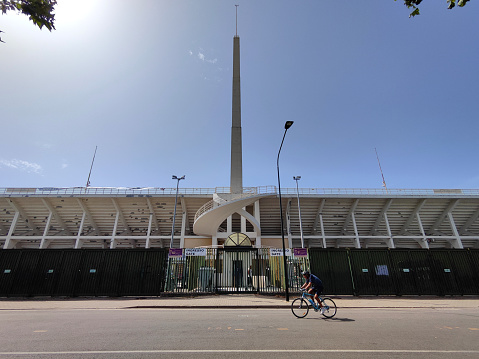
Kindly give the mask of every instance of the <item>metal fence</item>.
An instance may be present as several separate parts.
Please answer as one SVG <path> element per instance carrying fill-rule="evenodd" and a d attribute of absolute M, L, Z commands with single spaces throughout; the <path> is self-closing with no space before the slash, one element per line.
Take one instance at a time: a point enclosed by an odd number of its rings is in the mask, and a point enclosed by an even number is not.
<path fill-rule="evenodd" d="M 0 297 L 24 296 L 157 296 L 166 291 L 173 294 L 222 293 L 244 293 L 281 294 L 285 292 L 283 257 L 273 253 L 270 249 L 243 248 L 206 249 L 203 256 L 190 256 L 184 253 L 178 258 L 168 258 L 168 251 L 164 249 L 114 249 L 96 250 L 70 249 L 0 250 Z M 380 249 L 308 249 L 308 257 L 287 256 L 289 292 L 297 292 L 303 283 L 301 272 L 307 268 L 323 280 L 326 295 L 479 295 L 479 250 L 473 249 L 436 250 Z"/>
<path fill-rule="evenodd" d="M 310 249 L 309 254 L 312 272 L 318 274 L 323 280 L 327 294 L 374 295 L 479 295 L 479 250 L 426 250 L 380 249 L 375 250 L 359 249 L 330 250 Z"/>
<path fill-rule="evenodd" d="M 0 250 L 0 296 L 118 296 L 141 295 L 155 296 L 160 295 L 164 288 L 164 280 L 168 254 L 166 250 L 151 250 Z"/>
<path fill-rule="evenodd" d="M 218 249 L 207 249 L 206 255 L 198 256 L 186 256 L 169 259 L 167 282 L 165 291 L 175 293 L 245 293 L 250 292 L 266 294 L 284 293 L 285 289 L 284 266 L 283 257 L 271 255 L 270 249 L 264 248 L 235 248 L 231 249 L 220 248 Z M 300 272 L 310 266 L 307 257 L 296 257 L 292 255 L 286 257 L 289 270 L 288 282 L 291 289 L 297 291 L 302 284 Z"/>

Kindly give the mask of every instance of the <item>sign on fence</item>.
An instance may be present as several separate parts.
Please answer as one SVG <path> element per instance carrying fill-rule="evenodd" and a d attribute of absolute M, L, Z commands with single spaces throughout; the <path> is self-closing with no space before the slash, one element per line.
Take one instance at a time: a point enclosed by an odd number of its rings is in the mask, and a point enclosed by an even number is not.
<path fill-rule="evenodd" d="M 186 248 L 185 251 L 185 256 L 206 256 L 207 254 L 207 249 L 205 248 Z"/>
<path fill-rule="evenodd" d="M 170 248 L 169 251 L 169 258 L 175 258 L 182 257 L 183 255 L 183 250 L 180 248 Z"/>
<path fill-rule="evenodd" d="M 308 257 L 308 255 L 307 248 L 294 248 L 293 251 L 294 257 Z"/>
<path fill-rule="evenodd" d="M 274 248 L 270 248 L 270 256 L 272 257 L 276 257 L 283 256 L 283 251 L 282 249 Z M 291 256 L 291 250 L 290 248 L 286 248 L 285 256 Z"/>

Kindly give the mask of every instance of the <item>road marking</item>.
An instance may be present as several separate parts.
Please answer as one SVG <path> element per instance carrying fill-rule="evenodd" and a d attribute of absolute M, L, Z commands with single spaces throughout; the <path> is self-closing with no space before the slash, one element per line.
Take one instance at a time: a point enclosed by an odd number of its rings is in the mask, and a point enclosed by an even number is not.
<path fill-rule="evenodd" d="M 170 354 L 181 353 L 186 354 L 193 353 L 249 353 L 360 353 L 383 354 L 393 353 L 416 354 L 479 354 L 479 350 L 371 350 L 337 349 L 318 349 L 304 350 L 298 349 L 275 349 L 253 350 L 234 349 L 208 350 L 192 349 L 194 350 L 142 350 L 120 351 L 111 351 L 107 350 L 103 351 L 69 351 L 35 352 L 0 352 L 0 356 L 22 355 L 24 356 L 33 355 L 64 355 L 119 354 Z"/>
<path fill-rule="evenodd" d="M 244 331 L 244 329 L 235 329 L 235 331 Z"/>
<path fill-rule="evenodd" d="M 479 328 L 467 328 L 470 330 L 479 330 Z"/>
<path fill-rule="evenodd" d="M 34 333 L 42 333 L 47 332 L 47 330 L 35 330 Z"/>
<path fill-rule="evenodd" d="M 286 331 L 290 329 L 286 328 L 277 328 L 277 330 L 279 330 Z"/>

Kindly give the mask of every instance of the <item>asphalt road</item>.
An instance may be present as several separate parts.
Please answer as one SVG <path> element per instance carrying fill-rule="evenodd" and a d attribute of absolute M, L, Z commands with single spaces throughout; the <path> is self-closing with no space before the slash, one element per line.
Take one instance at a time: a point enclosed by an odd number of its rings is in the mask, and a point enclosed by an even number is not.
<path fill-rule="evenodd" d="M 317 313 L 311 311 L 305 319 L 296 319 L 288 309 L 184 309 L 60 310 L 12 310 L 0 311 L 0 359 L 9 358 L 74 358 L 200 358 L 310 358 L 315 355 L 324 358 L 479 358 L 479 311 L 475 309 L 339 309 L 336 318 L 325 319 Z"/>

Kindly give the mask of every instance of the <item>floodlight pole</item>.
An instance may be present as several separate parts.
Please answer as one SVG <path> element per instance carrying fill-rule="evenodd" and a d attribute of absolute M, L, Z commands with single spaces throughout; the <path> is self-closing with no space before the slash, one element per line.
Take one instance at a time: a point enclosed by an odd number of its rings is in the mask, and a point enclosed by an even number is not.
<path fill-rule="evenodd" d="M 300 204 L 299 191 L 298 182 L 301 178 L 301 176 L 293 176 L 293 179 L 296 181 L 297 193 L 298 208 L 299 214 L 300 232 L 301 242 L 301 247 L 304 248 L 304 242 L 302 224 L 301 211 Z"/>
<path fill-rule="evenodd" d="M 171 235 L 170 248 L 174 247 L 173 246 L 174 234 L 175 221 L 176 215 L 177 201 L 179 188 L 179 184 L 180 180 L 184 180 L 185 179 L 185 175 L 181 176 L 183 177 L 178 177 L 174 175 L 171 178 L 177 180 L 177 184 L 175 202 L 174 211 Z"/>
<path fill-rule="evenodd" d="M 279 158 L 282 147 L 286 134 L 287 130 L 291 127 L 294 122 L 292 121 L 286 121 L 285 125 L 285 129 L 282 141 L 278 152 L 277 159 L 277 166 L 278 186 L 279 196 L 280 208 L 281 230 L 282 241 L 283 255 L 284 277 L 285 281 L 285 297 L 286 301 L 289 301 L 289 295 L 288 274 L 288 270 L 286 256 L 284 229 L 283 218 L 282 204 L 281 191 L 280 181 L 279 162 Z"/>

